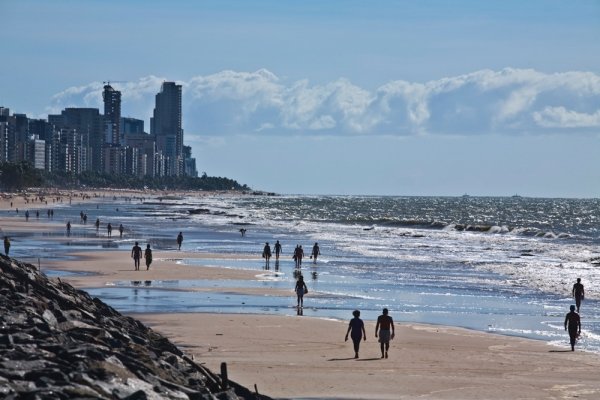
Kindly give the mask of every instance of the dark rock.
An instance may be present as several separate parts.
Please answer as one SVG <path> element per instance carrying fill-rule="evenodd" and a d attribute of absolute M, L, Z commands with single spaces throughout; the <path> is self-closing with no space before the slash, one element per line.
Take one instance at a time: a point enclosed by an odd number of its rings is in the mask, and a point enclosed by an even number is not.
<path fill-rule="evenodd" d="M 124 316 L 111 307 L 59 280 L 50 280 L 32 266 L 0 255 L 0 399 L 143 399 L 151 398 L 174 399 L 222 399 L 226 400 L 268 398 L 256 395 L 232 381 L 228 390 L 224 390 L 219 376 L 190 359 L 170 341 L 133 318 Z"/>

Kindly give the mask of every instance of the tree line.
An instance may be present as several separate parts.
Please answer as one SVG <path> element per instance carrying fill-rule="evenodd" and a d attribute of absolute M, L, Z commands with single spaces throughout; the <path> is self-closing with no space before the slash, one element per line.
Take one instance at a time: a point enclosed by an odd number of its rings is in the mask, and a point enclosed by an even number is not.
<path fill-rule="evenodd" d="M 132 189 L 183 190 L 199 190 L 212 191 L 223 190 L 246 191 L 251 190 L 247 185 L 243 185 L 232 179 L 221 177 L 211 177 L 204 173 L 199 177 L 184 176 L 176 177 L 169 176 L 159 177 L 140 177 L 122 174 L 112 174 L 87 171 L 80 174 L 61 172 L 50 172 L 36 169 L 26 162 L 17 163 L 3 162 L 0 166 L 0 186 L 3 190 L 12 191 L 33 187 L 48 187 L 66 189 L 78 189 L 83 187 L 98 188 Z"/>

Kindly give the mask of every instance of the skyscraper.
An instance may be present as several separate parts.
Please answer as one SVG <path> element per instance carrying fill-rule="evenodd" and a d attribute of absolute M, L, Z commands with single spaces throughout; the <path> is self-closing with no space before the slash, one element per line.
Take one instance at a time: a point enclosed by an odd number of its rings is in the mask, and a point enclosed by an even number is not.
<path fill-rule="evenodd" d="M 115 145 L 120 145 L 120 133 L 121 111 L 121 92 L 116 90 L 108 83 L 104 87 L 103 95 L 105 124 L 106 130 L 105 142 Z"/>
<path fill-rule="evenodd" d="M 48 115 L 48 122 L 56 127 L 57 130 L 64 129 L 74 129 L 78 134 L 82 136 L 82 142 L 83 149 L 82 153 L 84 165 L 83 170 L 103 171 L 103 127 L 104 119 L 97 108 L 67 108 L 59 115 Z"/>
<path fill-rule="evenodd" d="M 155 96 L 155 106 L 151 123 L 151 134 L 156 135 L 157 149 L 166 159 L 167 163 L 167 168 L 166 175 L 175 176 L 183 175 L 184 171 L 183 164 L 183 140 L 182 117 L 182 86 L 178 85 L 173 82 L 164 82 L 161 86 L 161 91 Z"/>

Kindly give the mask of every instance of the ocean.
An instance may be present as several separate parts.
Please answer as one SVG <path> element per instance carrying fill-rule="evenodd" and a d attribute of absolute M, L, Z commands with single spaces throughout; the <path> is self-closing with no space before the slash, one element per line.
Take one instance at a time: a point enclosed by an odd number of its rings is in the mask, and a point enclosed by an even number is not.
<path fill-rule="evenodd" d="M 600 353 L 600 305 L 597 287 L 600 282 L 600 199 L 542 199 L 522 197 L 473 197 L 289 196 L 218 195 L 202 197 L 169 197 L 128 201 L 106 198 L 79 206 L 63 205 L 54 217 L 79 222 L 79 213 L 84 210 L 90 217 L 87 226 L 71 240 L 57 240 L 49 235 L 36 235 L 18 250 L 22 257 L 57 258 L 73 250 L 131 248 L 133 240 L 151 244 L 154 249 L 176 249 L 175 237 L 180 230 L 185 237 L 182 249 L 202 253 L 234 255 L 225 259 L 183 259 L 181 263 L 256 270 L 259 279 L 249 282 L 197 281 L 121 282 L 87 291 L 123 312 L 194 312 L 298 314 L 293 288 L 297 272 L 292 257 L 293 248 L 301 244 L 307 256 L 315 242 L 319 243 L 321 254 L 316 265 L 306 256 L 301 269 L 310 290 L 304 301 L 303 317 L 350 319 L 352 310 L 359 309 L 364 320 L 374 320 L 386 306 L 396 322 L 439 324 L 541 340 L 567 348 L 569 339 L 563 327 L 564 317 L 573 301 L 570 291 L 577 278 L 581 278 L 587 292 L 581 308 L 582 332 L 577 348 Z M 112 240 L 84 240 L 95 237 L 95 217 L 116 227 L 121 223 L 126 227 L 125 238 L 119 239 L 115 229 Z M 279 264 L 272 260 L 268 269 L 259 257 L 266 241 L 273 245 L 276 239 L 282 243 L 283 254 Z M 236 294 L 231 288 L 289 289 L 290 297 Z M 196 287 L 211 287 L 211 292 L 185 291 Z M 243 228 L 248 231 L 243 238 L 238 230 Z M 46 271 L 59 276 L 62 271 Z"/>

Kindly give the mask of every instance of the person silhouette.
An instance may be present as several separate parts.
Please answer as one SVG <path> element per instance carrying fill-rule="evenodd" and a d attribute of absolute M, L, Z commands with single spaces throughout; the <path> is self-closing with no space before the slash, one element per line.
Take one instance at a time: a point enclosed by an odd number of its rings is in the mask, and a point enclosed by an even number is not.
<path fill-rule="evenodd" d="M 313 263 L 316 264 L 318 255 L 320 255 L 320 249 L 318 243 L 315 243 L 312 249 L 311 256 L 312 260 L 313 258 Z"/>
<path fill-rule="evenodd" d="M 350 334 L 352 340 L 355 353 L 355 358 L 359 358 L 359 350 L 361 339 L 366 341 L 366 335 L 364 326 L 364 322 L 360 318 L 360 310 L 354 310 L 352 314 L 353 314 L 354 318 L 350 320 L 349 324 L 348 329 L 345 336 L 345 341 L 349 340 L 348 339 L 348 335 Z"/>
<path fill-rule="evenodd" d="M 570 343 L 572 351 L 574 351 L 574 347 L 577 339 L 581 332 L 581 327 L 580 318 L 579 314 L 575 311 L 576 307 L 575 305 L 570 305 L 570 312 L 566 314 L 565 320 L 564 324 L 565 330 L 568 330 L 569 337 L 570 339 Z"/>
<path fill-rule="evenodd" d="M 11 244 L 10 240 L 8 236 L 5 236 L 4 239 L 4 245 L 5 255 L 8 256 L 9 256 L 9 252 Z"/>
<path fill-rule="evenodd" d="M 379 316 L 376 323 L 375 333 L 375 337 L 379 337 L 379 340 L 381 352 L 381 358 L 388 358 L 389 343 L 391 339 L 393 339 L 395 335 L 395 330 L 392 317 L 388 315 L 388 309 L 384 308 L 382 311 L 382 315 Z"/>
<path fill-rule="evenodd" d="M 149 270 L 149 268 L 152 262 L 152 252 L 150 244 L 147 244 L 147 248 L 146 248 L 144 253 L 145 263 L 147 267 L 147 270 Z"/>
<path fill-rule="evenodd" d="M 269 262 L 272 255 L 270 246 L 268 242 L 267 242 L 264 247 L 263 250 L 262 257 L 265 258 L 266 263 L 265 265 L 268 270 L 269 265 Z"/>
<path fill-rule="evenodd" d="M 303 276 L 299 274 L 296 282 L 295 289 L 294 289 L 297 295 L 297 306 L 299 307 L 303 307 L 303 297 L 308 291 L 306 284 L 304 281 Z"/>
<path fill-rule="evenodd" d="M 142 256 L 142 250 L 137 241 L 136 241 L 134 246 L 133 247 L 131 252 L 131 256 L 134 260 L 134 264 L 135 270 L 139 270 L 140 262 L 140 260 Z"/>
<path fill-rule="evenodd" d="M 179 233 L 176 240 L 177 240 L 178 250 L 181 250 L 181 246 L 183 241 L 183 237 L 182 232 L 179 232 Z"/>
<path fill-rule="evenodd" d="M 575 299 L 576 303 L 576 309 L 577 313 L 579 313 L 581 302 L 584 298 L 585 293 L 584 290 L 584 286 L 581 282 L 581 278 L 577 278 L 577 282 L 573 285 L 572 294 Z"/>
<path fill-rule="evenodd" d="M 278 260 L 281 252 L 282 252 L 282 246 L 279 241 L 280 240 L 277 240 L 274 246 L 275 257 L 277 261 Z"/>

